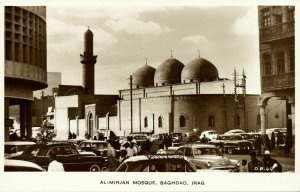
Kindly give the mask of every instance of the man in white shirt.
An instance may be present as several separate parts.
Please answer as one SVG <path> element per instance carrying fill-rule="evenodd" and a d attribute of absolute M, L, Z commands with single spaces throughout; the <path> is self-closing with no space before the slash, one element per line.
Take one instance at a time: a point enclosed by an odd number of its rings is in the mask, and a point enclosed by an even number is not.
<path fill-rule="evenodd" d="M 50 161 L 51 161 L 48 167 L 48 172 L 64 172 L 64 168 L 62 163 L 58 162 L 56 158 L 56 154 L 51 153 L 50 156 Z"/>

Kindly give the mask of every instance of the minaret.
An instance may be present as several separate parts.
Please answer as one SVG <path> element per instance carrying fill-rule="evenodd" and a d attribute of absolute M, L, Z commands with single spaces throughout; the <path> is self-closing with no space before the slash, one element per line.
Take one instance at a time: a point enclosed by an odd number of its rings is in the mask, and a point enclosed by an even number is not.
<path fill-rule="evenodd" d="M 92 31 L 88 28 L 88 29 L 84 34 L 84 51 L 83 56 L 81 53 L 80 56 L 80 61 L 83 65 L 82 74 L 82 85 L 84 89 L 85 93 L 85 94 L 94 95 L 94 66 L 96 62 L 97 55 L 93 55 L 93 35 Z"/>

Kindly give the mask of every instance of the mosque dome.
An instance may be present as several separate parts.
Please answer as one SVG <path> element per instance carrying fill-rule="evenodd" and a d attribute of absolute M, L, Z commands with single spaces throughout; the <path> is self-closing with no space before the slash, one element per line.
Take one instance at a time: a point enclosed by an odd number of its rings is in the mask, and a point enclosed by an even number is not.
<path fill-rule="evenodd" d="M 136 87 L 136 88 L 143 87 L 153 86 L 154 84 L 154 75 L 156 70 L 153 67 L 146 65 L 142 67 L 141 67 L 134 72 L 132 76 L 133 76 L 133 85 L 137 86 Z"/>
<path fill-rule="evenodd" d="M 170 58 L 162 63 L 157 69 L 155 73 L 154 79 L 154 83 L 156 86 L 172 84 L 180 83 L 181 77 L 181 72 L 185 65 L 178 60 L 173 58 Z"/>
<path fill-rule="evenodd" d="M 203 58 L 196 58 L 187 64 L 183 69 L 181 75 L 182 79 L 182 83 L 197 82 L 203 82 L 218 80 L 219 77 L 217 68 L 209 61 Z"/>

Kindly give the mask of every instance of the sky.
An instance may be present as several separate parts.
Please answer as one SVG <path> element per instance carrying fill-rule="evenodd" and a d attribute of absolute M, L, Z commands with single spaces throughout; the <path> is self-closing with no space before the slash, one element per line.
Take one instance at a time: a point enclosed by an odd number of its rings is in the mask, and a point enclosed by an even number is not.
<path fill-rule="evenodd" d="M 98 55 L 95 67 L 95 94 L 118 94 L 118 90 L 129 89 L 129 76 L 136 70 L 146 64 L 146 57 L 148 65 L 156 68 L 164 61 L 171 57 L 171 49 L 173 57 L 179 60 L 185 65 L 199 56 L 208 60 L 217 67 L 220 77 L 232 79 L 234 67 L 240 75 L 244 68 L 247 78 L 247 93 L 254 94 L 260 94 L 260 80 L 257 6 L 208 6 L 204 7 L 198 6 L 163 6 L 139 5 L 135 6 L 131 5 L 114 6 L 108 5 L 98 6 L 47 6 L 47 58 L 48 72 L 62 72 L 62 84 L 71 85 L 81 85 L 82 79 L 82 68 L 79 55 L 83 53 L 83 41 L 84 33 L 89 26 L 94 35 L 94 55 Z"/>

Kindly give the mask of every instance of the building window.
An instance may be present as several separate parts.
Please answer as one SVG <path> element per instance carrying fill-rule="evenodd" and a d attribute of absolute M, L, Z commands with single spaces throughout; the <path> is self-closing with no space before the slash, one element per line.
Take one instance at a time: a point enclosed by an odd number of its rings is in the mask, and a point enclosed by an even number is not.
<path fill-rule="evenodd" d="M 215 126 L 215 120 L 213 115 L 210 115 L 208 118 L 208 126 Z"/>
<path fill-rule="evenodd" d="M 271 55 L 268 53 L 263 55 L 264 71 L 264 75 L 270 75 L 272 74 L 272 70 Z"/>
<path fill-rule="evenodd" d="M 148 127 L 148 120 L 146 116 L 144 119 L 144 127 Z"/>
<path fill-rule="evenodd" d="M 294 6 L 290 6 L 292 7 L 289 7 L 288 12 L 289 21 L 294 21 L 295 19 L 295 11 Z"/>
<path fill-rule="evenodd" d="M 270 11 L 269 9 L 265 9 L 263 10 L 262 11 L 262 20 L 263 24 L 262 22 L 262 27 L 267 27 L 271 25 L 271 20 Z"/>
<path fill-rule="evenodd" d="M 279 15 L 275 15 L 275 24 L 279 24 L 282 23 L 282 15 L 281 14 Z"/>
<path fill-rule="evenodd" d="M 236 115 L 235 122 L 235 126 L 240 126 L 240 116 L 238 115 Z"/>
<path fill-rule="evenodd" d="M 294 72 L 295 70 L 295 53 L 294 49 L 293 49 L 289 51 L 289 68 L 290 72 Z"/>
<path fill-rule="evenodd" d="M 161 115 L 158 119 L 158 127 L 162 128 L 161 127 L 163 126 L 162 122 L 162 118 Z"/>
<path fill-rule="evenodd" d="M 181 127 L 185 127 L 186 125 L 186 118 L 184 116 L 180 116 L 180 120 L 179 118 L 180 124 L 179 122 L 180 126 Z"/>
<path fill-rule="evenodd" d="M 257 125 L 261 125 L 261 119 L 259 113 L 257 116 Z"/>
<path fill-rule="evenodd" d="M 285 71 L 285 66 L 284 57 L 284 53 L 282 50 L 280 53 L 279 51 L 276 55 L 277 61 L 277 74 L 284 73 Z"/>

